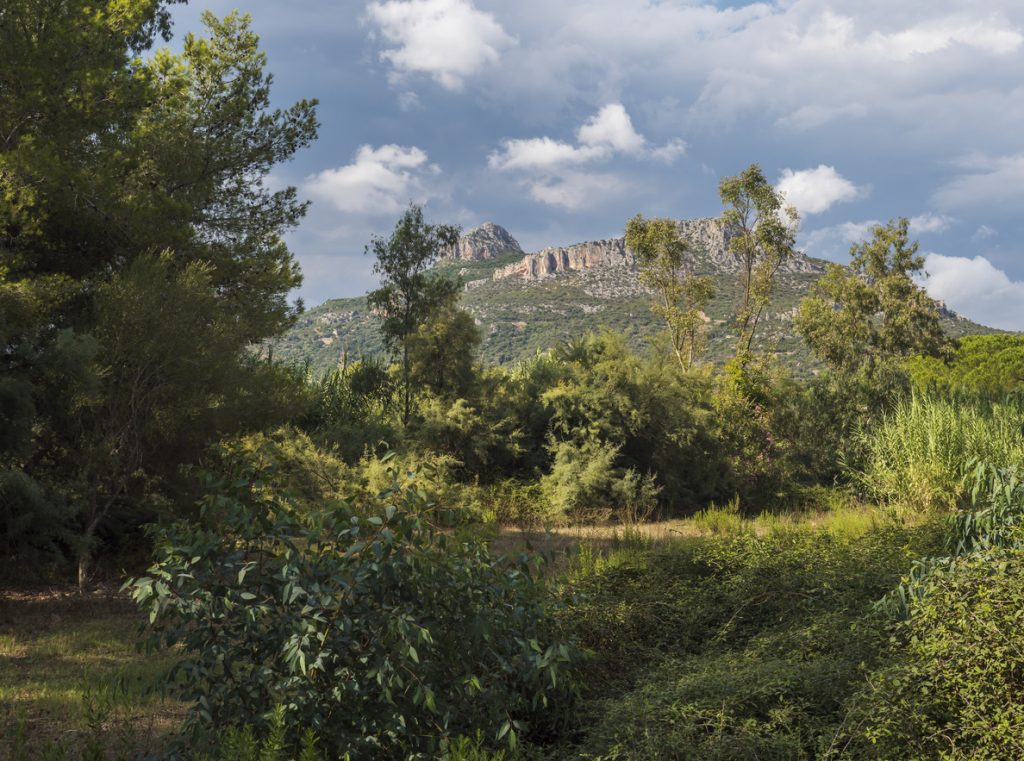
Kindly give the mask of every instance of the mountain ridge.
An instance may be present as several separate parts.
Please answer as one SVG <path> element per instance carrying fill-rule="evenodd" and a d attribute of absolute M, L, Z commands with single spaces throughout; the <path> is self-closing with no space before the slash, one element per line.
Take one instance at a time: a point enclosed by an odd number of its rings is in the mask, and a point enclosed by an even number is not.
<path fill-rule="evenodd" d="M 460 304 L 473 316 L 482 333 L 481 359 L 490 364 L 511 364 L 580 334 L 606 327 L 623 332 L 639 348 L 649 344 L 663 327 L 650 310 L 651 294 L 638 280 L 635 259 L 621 237 L 585 242 L 527 253 L 504 227 L 488 221 L 462 235 L 454 248 L 434 266 L 439 273 L 461 277 L 465 285 Z M 378 319 L 367 307 L 365 297 L 329 300 L 301 315 L 293 328 L 271 344 L 276 357 L 310 364 L 314 369 L 325 370 L 347 360 L 384 353 Z M 718 363 L 731 355 L 736 338 L 732 321 L 740 288 L 738 261 L 728 249 L 727 238 L 714 218 L 679 220 L 680 233 L 688 234 L 696 245 L 685 266 L 690 273 L 712 276 L 717 293 L 706 309 L 708 329 L 707 360 Z M 800 252 L 780 272 L 759 340 L 760 348 L 775 352 L 781 362 L 798 374 L 813 373 L 818 365 L 791 326 L 797 306 L 829 262 Z M 943 315 L 944 328 L 953 336 L 995 331 L 946 310 Z"/>

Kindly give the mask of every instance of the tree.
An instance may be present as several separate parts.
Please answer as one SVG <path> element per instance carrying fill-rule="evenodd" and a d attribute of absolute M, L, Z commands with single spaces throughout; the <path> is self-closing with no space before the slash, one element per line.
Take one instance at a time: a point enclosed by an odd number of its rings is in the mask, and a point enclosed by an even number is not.
<path fill-rule="evenodd" d="M 457 243 L 460 232 L 458 226 L 426 224 L 421 206 L 411 205 L 399 220 L 389 237 L 374 236 L 366 249 L 377 257 L 373 272 L 381 276 L 382 287 L 367 294 L 368 305 L 382 317 L 381 330 L 386 344 L 393 352 L 400 353 L 403 389 L 403 424 L 408 425 L 411 412 L 413 390 L 411 347 L 414 333 L 440 311 L 454 304 L 460 288 L 458 280 L 427 271 L 445 252 Z"/>
<path fill-rule="evenodd" d="M 753 164 L 738 175 L 724 178 L 720 183 L 719 192 L 725 208 L 720 220 L 728 240 L 728 248 L 739 260 L 742 292 L 737 317 L 739 332 L 737 355 L 743 365 L 750 353 L 758 325 L 769 302 L 776 275 L 782 267 L 794 254 L 796 227 L 799 218 L 794 208 L 784 206 L 784 197 L 767 181 L 759 165 Z"/>
<path fill-rule="evenodd" d="M 410 336 L 410 356 L 413 385 L 426 388 L 438 396 L 450 399 L 468 398 L 473 394 L 476 377 L 476 353 L 481 341 L 480 331 L 471 314 L 452 305 L 437 311 L 435 315 Z"/>
<path fill-rule="evenodd" d="M 690 240 L 680 235 L 675 223 L 668 219 L 645 219 L 639 213 L 626 224 L 626 244 L 635 252 L 640 270 L 639 280 L 654 291 L 659 300 L 652 304 L 652 311 L 664 320 L 673 350 L 681 367 L 686 370 L 692 366 L 696 355 L 703 349 L 704 327 L 703 309 L 714 295 L 714 289 L 711 279 L 688 272 L 686 261 L 694 252 L 694 245 Z"/>
<path fill-rule="evenodd" d="M 923 269 L 925 259 L 917 254 L 919 244 L 909 241 L 907 218 L 874 227 L 871 240 L 851 246 L 851 262 L 848 268 L 833 263 L 813 288 L 812 294 L 802 301 L 796 319 L 796 329 L 818 357 L 843 374 L 862 374 L 871 379 L 881 366 L 890 367 L 897 361 L 913 355 L 949 357 L 955 343 L 943 332 L 938 304 L 914 280 L 914 275 Z"/>
<path fill-rule="evenodd" d="M 1 453 L 0 469 L 22 470 L 51 504 L 69 503 L 83 579 L 96 534 L 123 534 L 151 514 L 143 503 L 166 501 L 170 479 L 214 436 L 271 422 L 289 389 L 285 374 L 253 359 L 250 346 L 290 325 L 302 306 L 289 304 L 287 294 L 302 278 L 281 236 L 306 212 L 293 187 L 271 192 L 262 182 L 273 167 L 316 138 L 315 101 L 302 101 L 284 110 L 270 108 L 270 76 L 246 15 L 202 16 L 208 34 L 186 36 L 181 54 L 162 51 L 142 57 L 160 35 L 169 39 L 168 3 L 161 0 L 71 0 L 61 3 L 13 0 L 0 13 L 0 310 L 18 316 L 2 330 L 0 395 L 21 402 L 3 405 L 1 428 L 16 421 L 19 444 Z"/>
<path fill-rule="evenodd" d="M 966 336 L 961 338 L 955 354 L 949 363 L 938 357 L 922 356 L 911 358 L 907 364 L 914 386 L 922 392 L 934 389 L 944 392 L 981 394 L 990 398 L 998 399 L 1012 393 L 1024 392 L 1024 336 L 1007 334 Z"/>

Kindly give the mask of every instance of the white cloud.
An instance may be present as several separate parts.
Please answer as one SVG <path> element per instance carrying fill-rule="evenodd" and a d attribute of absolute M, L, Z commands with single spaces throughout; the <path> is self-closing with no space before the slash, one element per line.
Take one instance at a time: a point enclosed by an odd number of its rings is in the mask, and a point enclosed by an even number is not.
<path fill-rule="evenodd" d="M 662 146 L 652 147 L 643 135 L 637 132 L 625 107 L 618 102 L 605 105 L 577 129 L 578 146 L 546 137 L 502 140 L 500 148 L 489 155 L 487 164 L 498 172 L 519 172 L 533 199 L 574 211 L 624 192 L 625 183 L 612 174 L 580 171 L 579 167 L 608 160 L 618 155 L 652 159 L 670 164 L 686 153 L 686 143 L 680 139 L 674 139 Z"/>
<path fill-rule="evenodd" d="M 327 201 L 340 211 L 355 214 L 384 215 L 398 213 L 409 200 L 423 201 L 433 195 L 424 188 L 423 179 L 441 172 L 436 165 L 428 164 L 427 154 L 418 147 L 404 147 L 390 144 L 374 148 L 366 144 L 358 149 L 354 162 L 346 166 L 322 171 L 307 178 L 303 189 L 312 196 Z"/>
<path fill-rule="evenodd" d="M 944 215 L 938 215 L 928 212 L 923 214 L 909 218 L 909 232 L 911 236 L 916 236 L 931 233 L 942 233 L 949 229 L 954 219 Z"/>
<path fill-rule="evenodd" d="M 479 11 L 470 0 L 390 0 L 386 2 L 372 2 L 367 9 L 367 19 L 378 26 L 383 37 L 395 46 L 381 53 L 381 58 L 389 62 L 397 75 L 420 72 L 429 74 L 446 89 L 460 90 L 466 78 L 499 61 L 502 50 L 515 44 L 515 39 L 508 35 L 492 14 Z"/>
<path fill-rule="evenodd" d="M 672 164 L 679 158 L 685 155 L 687 150 L 687 145 L 685 141 L 681 139 L 673 139 L 664 145 L 650 150 L 650 155 L 655 159 L 663 162 L 667 164 Z"/>
<path fill-rule="evenodd" d="M 502 152 L 493 152 L 488 159 L 490 167 L 501 171 L 516 170 L 546 170 L 568 165 L 581 164 L 608 155 L 603 147 L 591 146 L 578 147 L 546 137 L 528 139 L 514 139 L 502 141 Z"/>
<path fill-rule="evenodd" d="M 927 273 L 926 288 L 931 297 L 944 301 L 947 306 L 977 322 L 994 327 L 1010 330 L 1024 330 L 1024 282 L 1011 280 L 1005 272 L 996 268 L 988 259 L 978 256 L 967 258 L 930 253 L 926 258 L 925 269 Z"/>
<path fill-rule="evenodd" d="M 398 102 L 400 109 L 404 112 L 416 111 L 421 109 L 422 105 L 418 95 L 412 91 L 403 91 L 398 96 Z"/>
<path fill-rule="evenodd" d="M 777 184 L 777 188 L 785 197 L 788 203 L 796 207 L 802 216 L 817 214 L 827 210 L 837 203 L 854 201 L 866 194 L 866 190 L 859 188 L 839 174 L 834 167 L 822 164 L 813 169 L 796 171 L 787 168 L 783 172 Z"/>
<path fill-rule="evenodd" d="M 569 172 L 557 177 L 545 178 L 529 183 L 529 189 L 531 197 L 546 204 L 558 206 L 570 211 L 578 210 L 621 194 L 628 189 L 628 184 L 614 174 L 581 172 Z"/>
<path fill-rule="evenodd" d="M 719 129 L 723 125 L 744 125 L 744 116 L 789 129 L 818 129 L 828 124 L 875 118 L 899 125 L 903 139 L 918 133 L 964 133 L 970 128 L 1009 135 L 1020 122 L 1024 107 L 1014 105 L 1009 93 L 1020 88 L 1019 63 L 1024 45 L 1024 9 L 1019 0 L 987 0 L 969 5 L 960 0 L 849 1 L 797 0 L 724 4 L 641 0 L 524 0 L 499 4 L 502 23 L 521 40 L 486 77 L 486 98 L 547 115 L 575 100 L 596 104 L 629 92 L 632 99 L 670 95 L 689 105 L 686 126 Z M 951 101 L 964 104 L 973 104 L 971 124 L 949 118 Z"/>
<path fill-rule="evenodd" d="M 579 128 L 577 135 L 579 142 L 587 146 L 634 154 L 642 152 L 646 145 L 646 139 L 635 131 L 630 117 L 623 105 L 618 103 L 612 103 L 605 106 Z"/>
<path fill-rule="evenodd" d="M 972 234 L 972 240 L 977 241 L 981 241 L 990 239 L 998 235 L 998 231 L 984 224 L 983 224 Z"/>
<path fill-rule="evenodd" d="M 871 237 L 874 228 L 881 223 L 877 220 L 868 220 L 860 222 L 854 222 L 850 221 L 822 228 L 804 233 L 801 237 L 800 245 L 809 255 L 828 259 L 844 260 L 852 244 L 865 241 Z"/>
<path fill-rule="evenodd" d="M 945 50 L 955 45 L 961 45 L 999 56 L 1015 52 L 1024 41 L 1024 36 L 1016 29 L 1008 28 L 1003 21 L 994 17 L 979 19 L 962 16 L 951 16 L 921 23 L 907 29 L 889 34 L 873 32 L 865 42 L 866 49 L 878 55 L 887 57 L 897 61 L 906 61 L 916 56 L 926 55 Z"/>
<path fill-rule="evenodd" d="M 969 172 L 951 181 L 939 189 L 934 196 L 935 203 L 943 208 L 966 209 L 982 208 L 1013 211 L 1019 209 L 1024 200 L 1024 153 L 1015 155 L 995 158 L 980 156 L 969 157 L 960 162 Z"/>

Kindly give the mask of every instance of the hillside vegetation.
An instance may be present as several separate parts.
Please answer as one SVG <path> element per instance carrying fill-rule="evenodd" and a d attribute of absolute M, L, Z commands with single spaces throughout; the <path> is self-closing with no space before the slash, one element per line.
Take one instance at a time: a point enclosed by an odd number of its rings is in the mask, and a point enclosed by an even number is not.
<path fill-rule="evenodd" d="M 634 349 L 644 351 L 662 327 L 650 310 L 650 293 L 639 283 L 635 269 L 601 268 L 560 274 L 543 280 L 491 279 L 494 271 L 523 259 L 520 252 L 512 252 L 482 261 L 440 262 L 437 267 L 439 273 L 459 275 L 465 283 L 475 283 L 461 295 L 461 304 L 479 324 L 482 336 L 481 357 L 486 364 L 513 365 L 561 342 L 606 327 L 626 335 Z M 302 314 L 292 328 L 268 344 L 277 358 L 306 363 L 319 372 L 327 370 L 345 361 L 385 355 L 376 317 L 367 309 L 365 297 L 330 299 Z M 781 365 L 802 376 L 819 365 L 794 330 L 792 321 L 797 305 L 820 276 L 819 272 L 783 272 L 778 278 L 764 332 L 758 339 L 760 349 L 776 352 Z M 709 321 L 707 360 L 721 364 L 730 357 L 737 334 L 732 321 L 740 291 L 736 273 L 712 273 L 716 294 L 704 311 Z M 991 329 L 945 311 L 943 326 L 952 337 L 992 333 Z M 825 262 L 812 260 L 821 269 Z"/>

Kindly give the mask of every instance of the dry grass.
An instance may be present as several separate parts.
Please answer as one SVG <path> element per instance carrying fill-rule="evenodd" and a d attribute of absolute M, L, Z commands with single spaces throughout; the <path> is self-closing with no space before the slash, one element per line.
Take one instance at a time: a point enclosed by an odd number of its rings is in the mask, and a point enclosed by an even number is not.
<path fill-rule="evenodd" d="M 651 547 L 661 546 L 684 539 L 722 537 L 744 533 L 751 533 L 762 536 L 789 530 L 821 530 L 848 536 L 860 536 L 890 517 L 875 506 L 852 502 L 835 508 L 776 514 L 764 513 L 753 518 L 743 517 L 731 507 L 712 507 L 689 518 L 650 522 L 632 525 L 599 525 L 557 526 L 542 530 L 523 530 L 511 527 L 501 527 L 491 541 L 492 549 L 500 553 L 513 553 L 534 550 L 552 554 L 557 562 L 582 545 L 601 552 L 608 552 L 627 544 L 641 543 Z"/>

